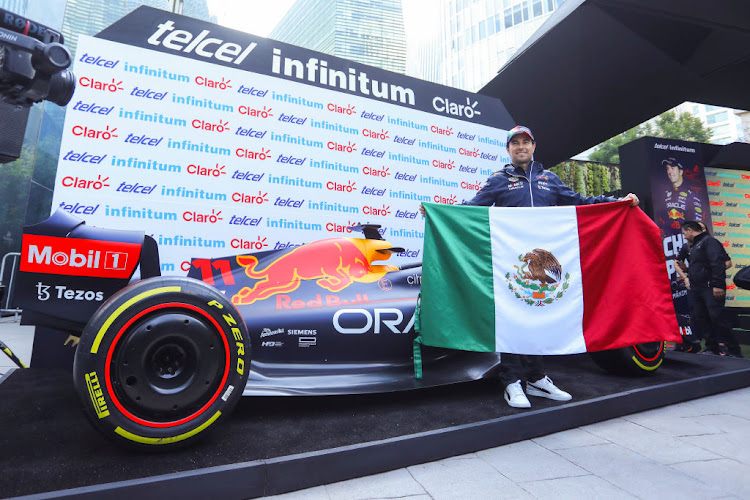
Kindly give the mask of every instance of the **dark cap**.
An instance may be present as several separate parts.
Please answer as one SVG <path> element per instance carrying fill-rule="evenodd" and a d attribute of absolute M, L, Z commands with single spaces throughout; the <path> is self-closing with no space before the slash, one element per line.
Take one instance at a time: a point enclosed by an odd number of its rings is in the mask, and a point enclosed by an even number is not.
<path fill-rule="evenodd" d="M 535 142 L 535 139 L 530 129 L 524 126 L 519 125 L 509 130 L 507 137 L 507 142 L 510 142 L 514 136 L 521 134 L 525 134 L 529 136 L 531 140 Z"/>
<path fill-rule="evenodd" d="M 669 157 L 662 161 L 662 165 L 671 165 L 676 166 L 680 169 L 684 170 L 684 168 L 675 158 L 671 157 Z"/>

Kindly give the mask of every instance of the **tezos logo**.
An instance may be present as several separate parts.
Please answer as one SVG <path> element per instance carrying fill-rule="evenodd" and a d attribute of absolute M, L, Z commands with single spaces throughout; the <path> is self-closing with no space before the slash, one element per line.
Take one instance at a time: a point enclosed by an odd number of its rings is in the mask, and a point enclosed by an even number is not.
<path fill-rule="evenodd" d="M 89 302 L 94 301 L 101 302 L 104 298 L 104 291 L 98 291 L 71 289 L 62 285 L 55 286 L 54 291 L 50 291 L 51 285 L 46 285 L 39 281 L 36 286 L 37 292 L 37 299 L 40 301 L 46 301 L 53 297 L 62 300 L 85 301 Z"/>

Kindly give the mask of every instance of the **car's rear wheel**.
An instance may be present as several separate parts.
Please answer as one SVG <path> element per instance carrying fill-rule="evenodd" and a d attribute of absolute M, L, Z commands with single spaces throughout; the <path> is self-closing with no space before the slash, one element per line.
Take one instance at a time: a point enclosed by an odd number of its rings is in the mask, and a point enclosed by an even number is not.
<path fill-rule="evenodd" d="M 646 375 L 652 373 L 658 369 L 662 363 L 664 358 L 664 342 L 651 342 L 617 349 L 590 353 L 591 357 L 597 365 L 610 372 L 625 375 Z"/>
<path fill-rule="evenodd" d="M 143 449 L 160 450 L 181 446 L 202 436 L 229 414 L 244 390 L 250 366 L 250 344 L 244 322 L 234 306 L 217 290 L 197 280 L 177 277 L 160 277 L 141 281 L 118 292 L 100 307 L 84 329 L 74 360 L 74 383 L 86 413 L 96 428 L 119 443 Z"/>

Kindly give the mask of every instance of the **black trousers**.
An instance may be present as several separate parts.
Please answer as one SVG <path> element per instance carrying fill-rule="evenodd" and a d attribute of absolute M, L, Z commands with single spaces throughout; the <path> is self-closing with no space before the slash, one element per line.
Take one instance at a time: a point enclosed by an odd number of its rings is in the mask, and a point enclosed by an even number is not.
<path fill-rule="evenodd" d="M 525 380 L 534 382 L 546 376 L 544 368 L 543 356 L 537 355 L 522 355 L 505 353 L 501 353 L 500 373 L 499 378 L 502 385 L 504 387 L 518 380 Z"/>
<path fill-rule="evenodd" d="M 725 302 L 725 298 L 714 298 L 712 288 L 698 288 L 689 290 L 688 294 L 690 307 L 691 327 L 697 341 L 705 340 L 707 350 L 716 351 L 720 342 L 730 347 L 736 344 L 730 325 L 726 324 L 726 320 L 723 313 Z"/>

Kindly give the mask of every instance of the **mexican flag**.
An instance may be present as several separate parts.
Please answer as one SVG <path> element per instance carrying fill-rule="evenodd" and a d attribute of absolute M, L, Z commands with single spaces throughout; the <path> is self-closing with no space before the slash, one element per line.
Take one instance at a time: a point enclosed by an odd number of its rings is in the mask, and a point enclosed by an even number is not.
<path fill-rule="evenodd" d="M 658 227 L 639 209 L 632 209 L 627 201 L 593 205 L 534 208 L 506 208 L 425 204 L 426 212 L 424 254 L 420 312 L 420 344 L 472 351 L 552 355 L 604 350 L 655 341 L 681 342 Z"/>

